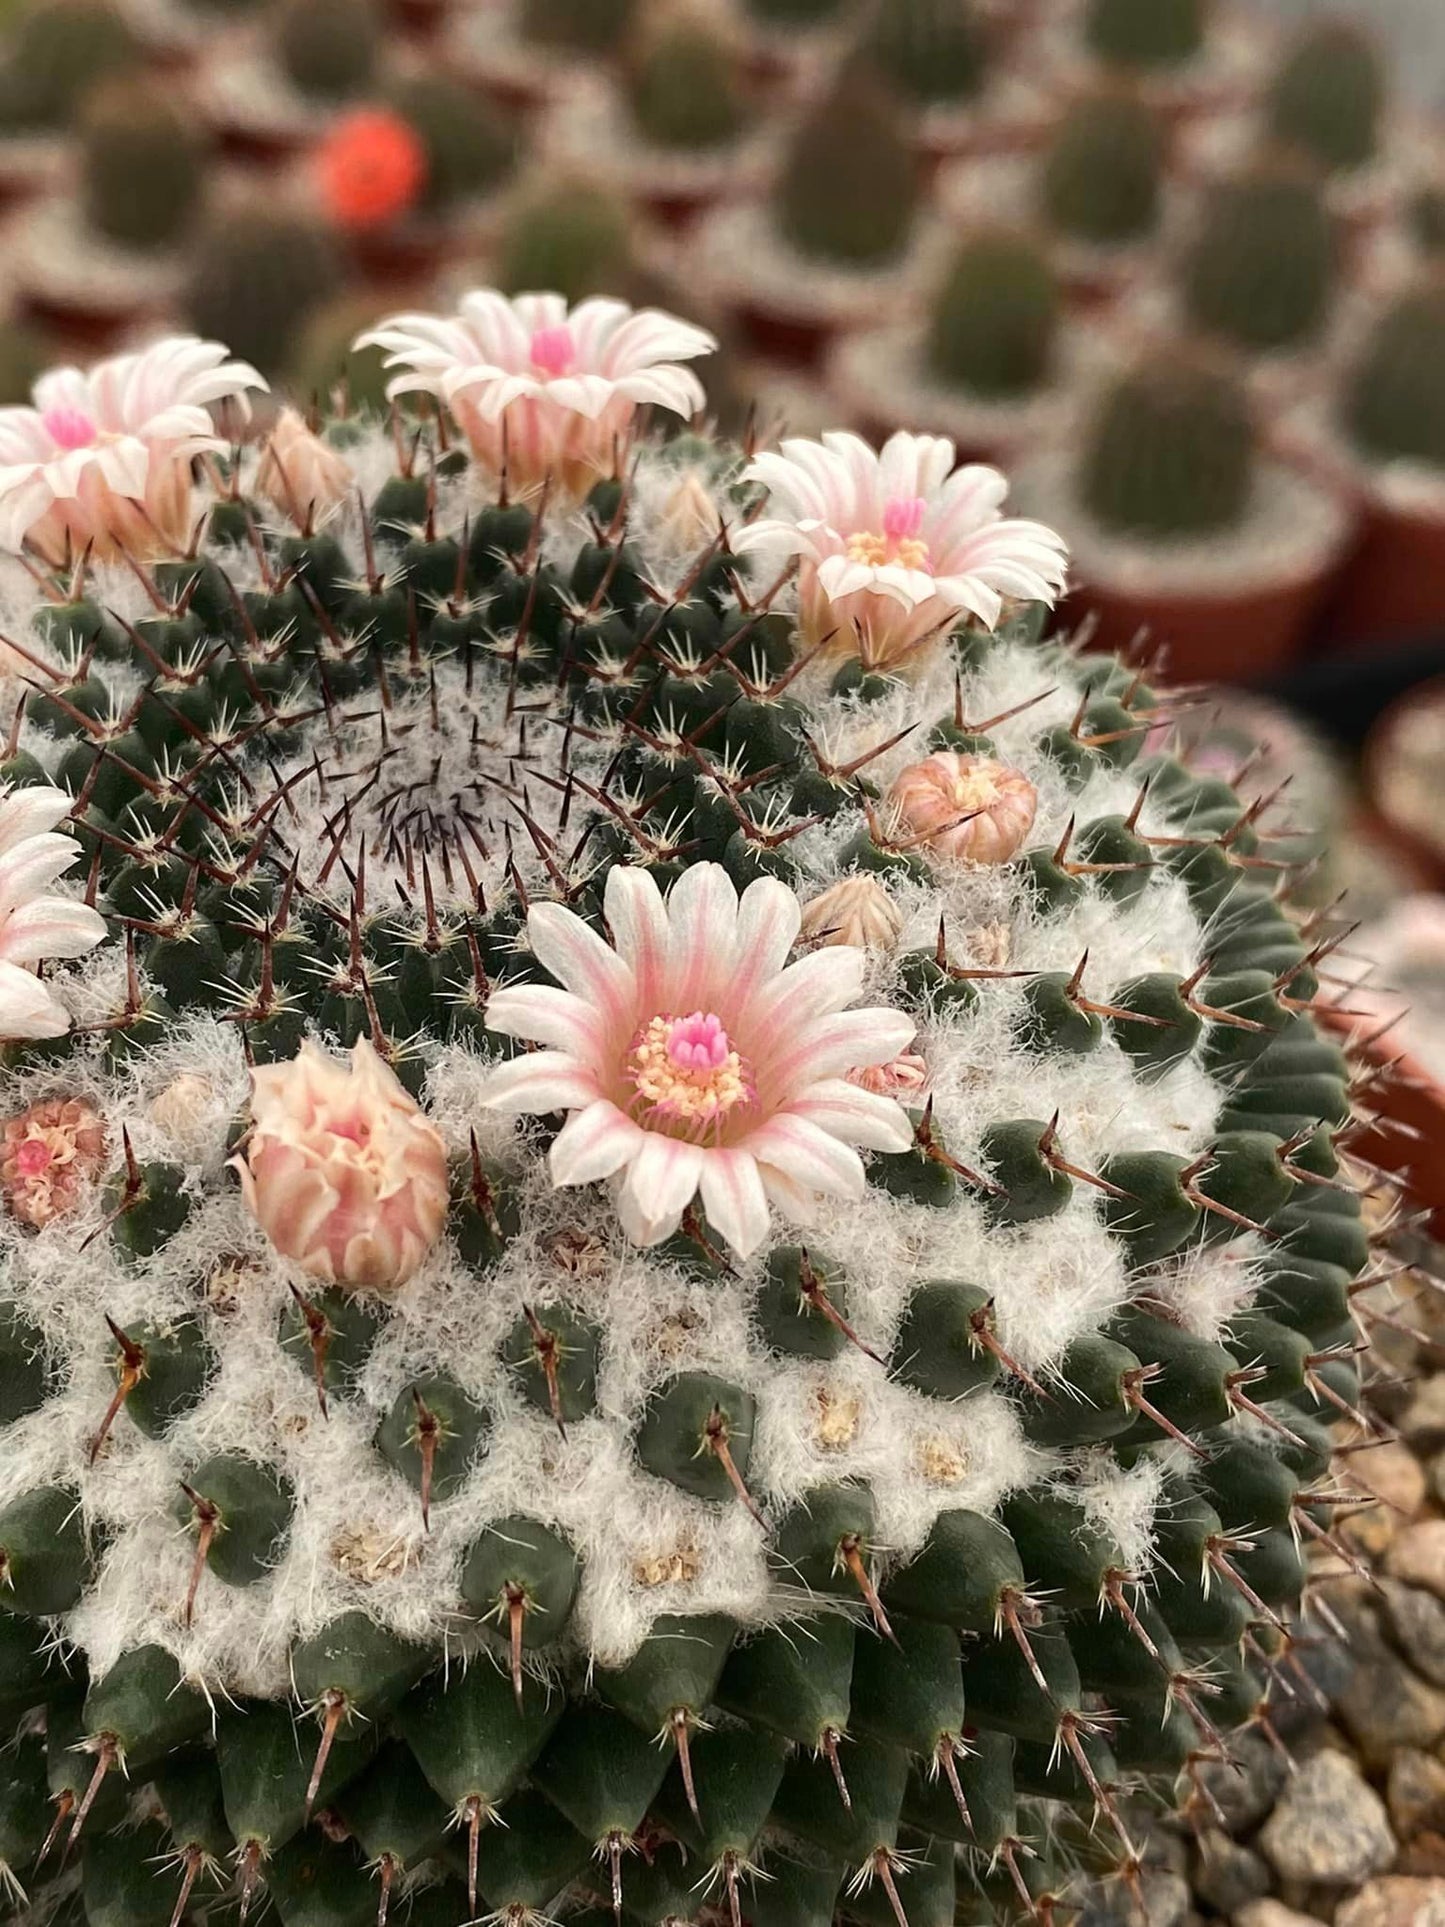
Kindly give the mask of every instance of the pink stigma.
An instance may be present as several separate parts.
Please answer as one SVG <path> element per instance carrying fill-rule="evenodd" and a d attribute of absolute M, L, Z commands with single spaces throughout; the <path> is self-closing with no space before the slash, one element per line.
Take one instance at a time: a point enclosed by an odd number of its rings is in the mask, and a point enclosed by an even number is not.
<path fill-rule="evenodd" d="M 688 1016 L 674 1019 L 668 1028 L 666 1049 L 670 1061 L 681 1070 L 705 1073 L 721 1068 L 727 1061 L 731 1046 L 726 1032 L 717 1016 L 697 1011 Z"/>
<path fill-rule="evenodd" d="M 80 409 L 69 405 L 59 405 L 43 411 L 40 423 L 57 448 L 68 451 L 90 445 L 96 438 L 97 430 L 95 422 Z"/>
<path fill-rule="evenodd" d="M 52 1160 L 53 1154 L 49 1146 L 41 1139 L 31 1138 L 21 1143 L 15 1154 L 15 1162 L 21 1174 L 28 1177 L 36 1176 L 45 1171 Z"/>
<path fill-rule="evenodd" d="M 532 365 L 548 376 L 555 378 L 565 375 L 575 362 L 577 353 L 575 341 L 569 327 L 563 324 L 539 329 L 532 334 L 529 353 Z"/>
<path fill-rule="evenodd" d="M 893 498 L 885 507 L 883 517 L 883 530 L 886 538 L 893 543 L 914 539 L 919 535 L 927 510 L 927 502 L 921 496 Z"/>

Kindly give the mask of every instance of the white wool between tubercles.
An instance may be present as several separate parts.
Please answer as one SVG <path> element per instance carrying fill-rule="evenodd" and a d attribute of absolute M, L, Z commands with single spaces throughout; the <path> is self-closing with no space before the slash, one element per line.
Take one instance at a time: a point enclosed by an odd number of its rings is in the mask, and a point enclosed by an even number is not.
<path fill-rule="evenodd" d="M 186 1227 L 146 1263 L 123 1264 L 106 1233 L 98 1186 L 75 1217 L 33 1236 L 0 1213 L 6 1293 L 67 1368 L 56 1398 L 6 1432 L 0 1504 L 46 1480 L 75 1484 L 93 1524 L 111 1535 L 95 1583 L 64 1625 L 99 1674 L 130 1647 L 157 1640 L 207 1685 L 232 1694 L 288 1691 L 287 1649 L 346 1609 L 463 1654 L 479 1639 L 458 1592 L 464 1554 L 487 1522 L 518 1512 L 555 1526 L 577 1544 L 584 1578 L 559 1661 L 623 1662 L 660 1612 L 725 1612 L 746 1627 L 785 1619 L 807 1603 L 741 1504 L 702 1501 L 641 1470 L 632 1439 L 645 1402 L 678 1371 L 714 1372 L 757 1403 L 747 1485 L 773 1522 L 823 1484 L 855 1479 L 871 1487 L 884 1570 L 915 1555 L 943 1510 L 993 1511 L 1012 1490 L 1054 1478 L 1116 1539 L 1131 1571 L 1146 1571 L 1169 1445 L 1122 1471 L 1106 1452 L 1058 1453 L 1026 1444 L 1008 1380 L 957 1404 L 909 1390 L 853 1345 L 828 1362 L 781 1357 L 764 1346 L 752 1314 L 766 1253 L 705 1282 L 623 1239 L 605 1186 L 554 1192 L 529 1130 L 480 1107 L 487 1062 L 462 1044 L 429 1044 L 424 1106 L 456 1158 L 476 1146 L 515 1181 L 523 1229 L 481 1279 L 444 1239 L 392 1302 L 353 1396 L 333 1398 L 323 1419 L 305 1354 L 277 1342 L 291 1287 L 309 1282 L 268 1247 L 223 1168 L 249 1084 L 237 1025 L 189 1015 L 145 1055 L 109 1066 L 100 1030 L 61 1064 L 9 1077 L 10 1111 L 62 1090 L 96 1105 L 116 1169 L 124 1130 L 138 1159 L 173 1161 L 196 1206 Z M 949 1277 L 987 1291 L 1009 1357 L 1066 1398 L 1058 1367 L 1072 1341 L 1104 1324 L 1134 1289 L 1094 1188 L 1079 1182 L 1065 1210 L 1039 1224 L 996 1226 L 965 1188 L 942 1210 L 908 1203 L 873 1185 L 856 1201 L 831 1202 L 810 1247 L 842 1264 L 858 1340 L 887 1359 L 916 1285 Z M 979 980 L 977 1009 L 920 1023 L 934 1129 L 953 1157 L 978 1170 L 990 1124 L 1057 1115 L 1061 1152 L 1088 1173 L 1120 1151 L 1165 1149 L 1193 1159 L 1208 1144 L 1224 1093 L 1193 1060 L 1146 1080 L 1108 1034 L 1087 1057 L 1031 1052 L 1017 1040 L 1026 981 Z M 904 920 L 897 951 L 869 955 L 865 1002 L 896 1001 L 902 953 L 934 946 L 941 916 L 954 962 L 1003 971 L 1071 973 L 1087 955 L 1084 989 L 1100 1003 L 1141 973 L 1192 973 L 1206 949 L 1184 887 L 1160 867 L 1128 908 L 1091 889 L 1073 911 L 1041 916 L 1010 872 L 940 866 L 925 881 L 880 877 Z M 808 707 L 811 740 L 838 765 L 879 750 L 864 772 L 883 795 L 941 720 L 988 726 L 999 753 L 1037 786 L 1036 845 L 1057 846 L 1068 824 L 1135 809 L 1139 779 L 1103 769 L 1076 792 L 1038 746 L 1044 731 L 1073 722 L 1080 696 L 1072 674 L 1025 647 L 1001 646 L 959 679 L 946 655 L 875 704 L 829 693 L 833 668 L 815 663 L 788 691 Z M 508 713 L 505 634 L 498 667 L 438 666 L 435 695 L 400 700 L 387 717 L 387 782 L 448 794 L 476 779 L 475 875 L 489 905 L 555 892 L 555 880 L 517 811 L 566 849 L 586 814 L 546 783 L 553 725 Z M 253 1453 L 292 1481 L 298 1509 L 273 1571 L 243 1590 L 202 1575 L 193 1625 L 182 1620 L 193 1542 L 173 1511 L 178 1484 L 208 1454 Z M 123 1326 L 198 1315 L 221 1360 L 198 1405 L 156 1441 L 122 1414 L 93 1466 L 89 1446 L 115 1384 L 107 1314 Z M 484 1446 L 459 1492 L 436 1503 L 425 1531 L 416 1494 L 370 1447 L 379 1420 L 421 1375 L 445 1369 L 490 1415 Z M 524 1308 L 564 1301 L 602 1329 L 597 1410 L 565 1433 L 523 1398 L 498 1352 Z M 318 875 L 334 848 L 326 824 L 380 740 L 371 696 L 349 704 L 325 781 L 302 776 L 316 749 L 310 739 L 277 769 L 295 784 L 277 829 L 306 878 Z M 730 477 L 647 450 L 632 476 L 628 535 L 651 579 L 670 593 L 697 553 L 666 529 L 666 507 L 684 472 L 699 475 L 720 521 L 737 518 Z M 1214 1338 L 1253 1293 L 1252 1249 L 1196 1250 L 1149 1280 L 1188 1331 Z M 115 943 L 53 981 L 80 1026 L 102 1026 L 125 1005 L 125 959 Z M 851 805 L 791 842 L 804 902 L 853 869 L 848 850 L 866 819 Z M 39 595 L 23 570 L 0 565 L 0 630 L 32 640 Z M 345 450 L 365 498 L 395 471 L 395 447 L 379 430 Z M 102 570 L 92 578 L 95 598 L 133 620 L 154 612 L 128 571 Z M 368 844 L 369 881 L 388 905 L 417 884 L 401 857 Z M 548 527 L 542 556 L 565 572 L 594 531 L 580 514 Z M 457 535 L 478 505 L 459 480 L 437 486 L 437 529 Z M 348 500 L 327 525 L 363 578 L 360 503 Z M 619 739 L 571 743 L 575 774 L 600 783 Z M 19 740 L 52 771 L 64 748 L 26 720 Z M 134 671 L 95 663 L 118 709 L 140 686 Z M 250 555 L 228 551 L 225 565 L 246 587 L 260 584 Z M 1145 835 L 1167 827 L 1161 806 L 1146 798 L 1137 822 Z M 466 906 L 471 887 L 458 872 L 440 895 Z M 378 539 L 378 566 L 395 568 L 396 546 Z M 581 1241 L 587 1266 L 561 1261 Z"/>

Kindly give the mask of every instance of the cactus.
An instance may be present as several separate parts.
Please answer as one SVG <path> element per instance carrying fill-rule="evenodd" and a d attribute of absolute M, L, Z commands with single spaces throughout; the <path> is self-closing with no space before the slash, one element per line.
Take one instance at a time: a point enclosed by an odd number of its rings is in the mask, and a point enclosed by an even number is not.
<path fill-rule="evenodd" d="M 1167 69 L 1193 60 L 1204 48 L 1211 0 L 1090 0 L 1084 28 L 1086 45 L 1099 59 L 1120 67 L 1146 70 Z"/>
<path fill-rule="evenodd" d="M 683 18 L 661 24 L 629 66 L 625 79 L 627 102 L 637 128 L 647 140 L 662 148 L 702 151 L 719 148 L 736 139 L 746 126 L 747 114 L 731 47 L 701 21 Z"/>
<path fill-rule="evenodd" d="M 1356 1399 L 1350 1295 L 1371 1251 L 1343 1147 L 1349 1064 L 1311 1021 L 1320 954 L 1276 900 L 1268 826 L 1221 781 L 1144 750 L 1163 705 L 1135 670 L 1048 639 L 1042 603 L 936 626 L 885 681 L 889 714 L 801 663 L 813 615 L 744 549 L 745 515 L 768 476 L 723 446 L 581 417 L 554 393 L 513 412 L 502 481 L 487 407 L 322 425 L 354 467 L 333 520 L 258 502 L 259 455 L 195 483 L 200 536 L 182 555 L 110 560 L 45 571 L 11 638 L 54 670 L 13 731 L 2 833 L 62 783 L 99 922 L 87 961 L 47 961 L 38 987 L 77 1027 L 5 1045 L 0 1080 L 0 1718 L 0 1907 L 114 1927 L 274 1906 L 285 1923 L 659 1921 L 1042 1923 L 1138 1866 L 1125 1794 L 1168 1802 L 1192 1755 L 1256 1711 L 1303 1575 L 1290 1530 L 1328 1532 L 1328 1417 Z M 661 1164 L 651 1177 L 577 1126 L 615 1093 Z M 930 750 L 971 790 L 905 833 L 896 812 Z M 531 368 L 587 374 L 597 347 L 555 320 L 530 340 Z M 856 549 L 927 541 L 939 477 Z M 593 464 L 580 480 L 527 438 L 549 422 Z M 809 1104 L 762 1146 L 803 1050 Z"/>
<path fill-rule="evenodd" d="M 68 124 L 88 90 L 100 80 L 139 65 L 142 50 L 130 27 L 109 0 L 51 0 L 51 4 L 33 4 L 20 17 L 0 71 L 0 129 L 59 128 Z"/>
<path fill-rule="evenodd" d="M 1284 60 L 1267 91 L 1266 116 L 1271 133 L 1280 141 L 1296 148 L 1329 172 L 1357 169 L 1373 160 L 1380 144 L 1381 122 L 1386 103 L 1386 80 L 1378 48 L 1370 33 L 1343 21 L 1328 20 L 1305 30 Z"/>
<path fill-rule="evenodd" d="M 25 402 L 37 377 L 43 373 L 51 358 L 44 341 L 36 330 L 22 321 L 7 319 L 0 321 L 0 406 Z"/>
<path fill-rule="evenodd" d="M 1158 216 L 1163 154 L 1162 132 L 1152 111 L 1134 96 L 1121 92 L 1082 97 L 1065 113 L 1045 157 L 1039 188 L 1046 221 L 1064 236 L 1095 245 L 1110 246 L 1136 242 L 1153 232 Z"/>
<path fill-rule="evenodd" d="M 750 17 L 767 27 L 785 30 L 803 29 L 831 24 L 839 20 L 846 12 L 846 0 L 744 0 L 745 10 Z"/>
<path fill-rule="evenodd" d="M 326 101 L 349 99 L 365 91 L 373 81 L 380 53 L 381 26 L 374 0 L 276 0 L 273 29 L 275 56 L 287 78 L 302 94 Z"/>
<path fill-rule="evenodd" d="M 1193 539 L 1236 527 L 1248 510 L 1253 482 L 1255 435 L 1246 396 L 1232 377 L 1205 364 L 1172 353 L 1148 360 L 1124 376 L 1102 399 L 1088 431 L 1079 474 L 1079 493 L 1090 514 L 1105 528 L 1147 540 Z"/>
<path fill-rule="evenodd" d="M 516 134 L 510 123 L 466 85 L 441 73 L 431 73 L 396 84 L 390 91 L 390 104 L 419 137 L 426 154 L 426 174 L 421 204 L 429 213 L 442 214 L 470 199 L 491 194 L 508 179 L 516 160 Z"/>
<path fill-rule="evenodd" d="M 953 105 L 968 102 L 981 91 L 987 68 L 987 43 L 970 0 L 884 0 L 874 11 L 863 43 L 867 54 L 888 81 L 911 103 Z"/>
<path fill-rule="evenodd" d="M 774 189 L 775 219 L 784 237 L 804 254 L 819 260 L 862 269 L 880 268 L 899 256 L 907 245 L 918 195 L 917 169 L 897 116 L 880 91 L 860 68 L 844 74 L 832 91 L 817 103 L 795 132 Z"/>
<path fill-rule="evenodd" d="M 1358 359 L 1345 378 L 1341 406 L 1344 425 L 1360 451 L 1375 460 L 1417 462 L 1445 470 L 1445 383 L 1441 380 L 1439 344 L 1445 320 L 1445 290 L 1429 284 L 1400 298 L 1378 318 Z"/>
<path fill-rule="evenodd" d="M 1220 335 L 1250 352 L 1298 348 L 1316 338 L 1326 318 L 1335 284 L 1338 248 L 1333 221 L 1315 184 L 1306 176 L 1284 168 L 1260 168 L 1219 186 L 1211 195 L 1198 233 L 1182 265 L 1182 299 L 1188 319 L 1197 330 Z"/>
<path fill-rule="evenodd" d="M 631 254 L 631 221 L 626 203 L 606 190 L 570 180 L 544 184 L 525 198 L 511 212 L 499 246 L 498 278 L 508 290 L 522 291 L 542 287 L 557 288 L 572 301 L 617 285 L 626 276 Z"/>
<path fill-rule="evenodd" d="M 132 248 L 156 248 L 175 242 L 187 227 L 200 198 L 205 142 L 187 114 L 158 85 L 122 80 L 105 86 L 86 104 L 81 133 L 81 192 L 88 225 L 110 240 Z"/>
<path fill-rule="evenodd" d="M 272 371 L 284 366 L 305 320 L 340 286 L 342 272 L 334 241 L 307 217 L 252 204 L 214 210 L 195 242 L 185 306 L 188 322 L 202 334 L 227 336 L 247 358 Z"/>
<path fill-rule="evenodd" d="M 1048 377 L 1060 316 L 1060 290 L 1047 258 L 1026 237 L 1002 231 L 977 234 L 962 245 L 934 306 L 925 352 L 930 371 L 942 383 L 989 399 L 1010 400 L 1034 392 Z"/>
<path fill-rule="evenodd" d="M 611 55 L 626 38 L 637 10 L 637 0 L 521 0 L 520 23 L 524 38 L 539 45 L 584 56 Z"/>
<path fill-rule="evenodd" d="M 1433 257 L 1445 252 L 1445 183 L 1432 182 L 1419 187 L 1411 198 L 1408 213 L 1409 232 L 1422 252 Z"/>

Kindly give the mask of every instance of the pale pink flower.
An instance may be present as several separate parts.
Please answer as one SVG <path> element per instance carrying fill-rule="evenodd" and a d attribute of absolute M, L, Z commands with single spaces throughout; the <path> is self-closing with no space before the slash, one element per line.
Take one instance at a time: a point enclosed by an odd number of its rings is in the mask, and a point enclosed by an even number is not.
<path fill-rule="evenodd" d="M 255 479 L 258 491 L 283 513 L 305 528 L 343 501 L 356 484 L 353 471 L 342 455 L 313 432 L 297 409 L 283 408 L 266 441 Z"/>
<path fill-rule="evenodd" d="M 1063 539 L 1039 523 L 1001 517 L 1008 481 L 995 468 L 977 465 L 955 468 L 955 444 L 946 438 L 895 433 L 878 453 L 853 433 L 832 432 L 817 442 L 794 438 L 755 458 L 744 476 L 769 490 L 767 512 L 731 535 L 735 551 L 760 555 L 774 571 L 798 555 L 801 635 L 804 643 L 858 656 L 871 668 L 894 669 L 968 617 L 993 630 L 1002 616 L 1005 598 L 1053 603 L 1064 590 L 1067 558 Z"/>
<path fill-rule="evenodd" d="M 442 399 L 458 419 L 482 468 L 495 477 L 505 468 L 514 495 L 535 495 L 548 479 L 573 500 L 582 498 L 599 478 L 615 475 L 639 406 L 652 404 L 686 418 L 704 407 L 704 391 L 695 373 L 677 364 L 716 349 L 712 335 L 659 310 L 634 311 L 622 301 L 593 297 L 571 309 L 558 293 L 530 293 L 511 298 L 486 288 L 465 294 L 454 316 L 400 313 L 359 337 L 356 345 L 385 349 L 388 367 L 402 369 L 389 384 L 390 395 L 424 390 Z"/>
<path fill-rule="evenodd" d="M 447 1163 L 443 1139 L 367 1040 L 355 1044 L 348 1067 L 307 1041 L 295 1059 L 256 1068 L 252 1074 L 252 1127 L 242 1153 L 233 1159 L 247 1206 L 276 1249 L 316 1278 L 349 1287 L 388 1291 L 406 1282 L 444 1230 L 449 1201 Z"/>
<path fill-rule="evenodd" d="M 903 929 L 904 915 L 877 879 L 863 874 L 841 879 L 808 902 L 802 910 L 801 929 L 803 936 L 821 945 L 850 945 L 891 951 Z"/>
<path fill-rule="evenodd" d="M 848 1080 L 864 1090 L 899 1099 L 917 1099 L 927 1086 L 929 1075 L 928 1066 L 922 1055 L 914 1051 L 907 1051 L 885 1064 L 852 1071 L 848 1075 Z"/>
<path fill-rule="evenodd" d="M 192 457 L 225 449 L 207 408 L 224 400 L 249 413 L 245 390 L 267 385 L 251 365 L 229 359 L 226 347 L 187 335 L 164 339 L 141 351 L 99 361 L 87 372 L 71 366 L 51 370 L 33 388 L 33 406 L 0 407 L 0 546 L 16 551 L 26 542 L 52 563 L 91 547 L 92 556 L 109 558 L 122 551 L 146 559 L 186 548 L 191 536 Z"/>
<path fill-rule="evenodd" d="M 35 973 L 42 961 L 84 955 L 106 936 L 105 921 L 94 909 L 73 898 L 46 893 L 81 853 L 79 843 L 55 829 L 73 808 L 73 798 L 56 788 L 36 786 L 16 788 L 0 795 L 0 1040 L 36 1040 L 62 1035 L 70 1028 L 70 1014 Z"/>
<path fill-rule="evenodd" d="M 893 784 L 888 796 L 896 835 L 908 845 L 922 845 L 940 856 L 980 864 L 1004 863 L 1018 851 L 1033 825 L 1038 801 L 1033 783 L 1019 771 L 985 756 L 940 750 L 904 770 Z"/>
<path fill-rule="evenodd" d="M 799 900 L 782 882 L 764 878 L 739 895 L 722 867 L 703 862 L 684 872 L 665 901 L 652 878 L 636 868 L 615 867 L 606 879 L 605 910 L 611 944 L 561 905 L 539 902 L 528 912 L 528 938 L 538 961 L 564 988 L 525 984 L 495 991 L 485 1013 L 491 1029 L 544 1045 L 490 1071 L 482 1102 L 508 1112 L 569 1113 L 548 1154 L 554 1186 L 613 1180 L 622 1228 L 637 1244 L 655 1245 L 671 1235 L 696 1195 L 716 1232 L 740 1255 L 750 1254 L 766 1237 L 770 1202 L 795 1223 L 813 1223 L 820 1198 L 861 1196 L 866 1176 L 857 1148 L 900 1152 L 914 1139 L 898 1104 L 846 1082 L 848 1071 L 891 1061 L 913 1038 L 914 1021 L 891 1008 L 848 1009 L 863 984 L 864 952 L 831 946 L 787 963 L 800 927 Z"/>
<path fill-rule="evenodd" d="M 98 1174 L 105 1155 L 105 1134 L 101 1118 L 91 1105 L 79 1098 L 51 1098 L 32 1105 L 0 1125 L 0 1194 L 12 1217 L 36 1230 L 74 1209 L 84 1185 Z"/>

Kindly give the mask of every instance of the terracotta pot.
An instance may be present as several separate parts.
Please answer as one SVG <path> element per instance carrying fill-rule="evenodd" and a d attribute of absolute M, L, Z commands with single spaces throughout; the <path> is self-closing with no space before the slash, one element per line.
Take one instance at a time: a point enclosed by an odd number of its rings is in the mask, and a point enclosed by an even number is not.
<path fill-rule="evenodd" d="M 1416 823 L 1403 819 L 1389 801 L 1391 787 L 1386 776 L 1392 762 L 1398 763 L 1400 752 L 1395 733 L 1397 725 L 1407 717 L 1418 718 L 1428 706 L 1438 715 L 1445 730 L 1445 678 L 1417 686 L 1390 705 L 1371 727 L 1362 755 L 1362 781 L 1371 824 L 1391 847 L 1400 853 L 1421 878 L 1421 888 L 1445 891 L 1445 823 L 1439 836 L 1426 835 Z"/>
<path fill-rule="evenodd" d="M 1395 508 L 1373 497 L 1364 504 L 1362 533 L 1325 611 L 1323 626 L 1333 648 L 1345 648 L 1361 643 L 1397 643 L 1420 640 L 1433 632 L 1445 634 L 1445 502 L 1436 513 Z"/>
<path fill-rule="evenodd" d="M 1090 647 L 1117 653 L 1130 649 L 1143 630 L 1166 649 L 1170 673 L 1176 680 L 1248 683 L 1263 680 L 1301 654 L 1313 617 L 1330 577 L 1323 567 L 1311 574 L 1241 593 L 1231 593 L 1225 585 L 1216 593 L 1185 589 L 1151 594 L 1134 594 L 1105 585 L 1084 582 L 1069 598 L 1067 615 L 1075 621 L 1087 615 L 1097 624 Z"/>
<path fill-rule="evenodd" d="M 1383 1122 L 1349 1144 L 1352 1153 L 1389 1171 L 1409 1176 L 1412 1199 L 1431 1210 L 1434 1236 L 1445 1236 L 1445 1088 L 1415 1060 L 1391 1047 L 1390 1035 L 1373 1039 L 1370 1021 L 1331 1012 L 1326 1007 L 1316 1013 L 1322 1023 L 1344 1037 L 1354 1037 L 1366 1061 L 1380 1067 L 1393 1066 L 1393 1074 L 1371 1088 L 1370 1107 Z"/>

